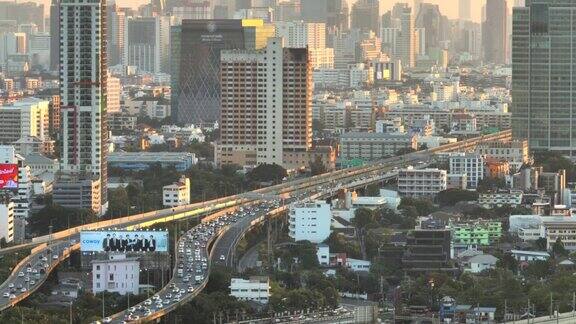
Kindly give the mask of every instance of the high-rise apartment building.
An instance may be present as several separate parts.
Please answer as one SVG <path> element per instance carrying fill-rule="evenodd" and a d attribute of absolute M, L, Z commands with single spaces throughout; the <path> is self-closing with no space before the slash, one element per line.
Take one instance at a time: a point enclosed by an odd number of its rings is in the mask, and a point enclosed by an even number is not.
<path fill-rule="evenodd" d="M 61 60 L 60 73 L 60 88 L 63 143 L 62 144 L 62 170 L 67 173 L 76 173 L 99 178 L 102 204 L 105 210 L 107 206 L 107 167 L 108 135 L 106 101 L 107 72 L 106 49 L 106 5 L 104 0 L 62 0 L 60 6 L 60 24 L 61 37 L 60 56 Z"/>
<path fill-rule="evenodd" d="M 222 86 L 221 137 L 216 152 L 216 160 L 218 164 L 236 164 L 250 166 L 262 164 L 279 164 L 290 170 L 307 166 L 309 162 L 309 152 L 312 146 L 312 131 L 311 127 L 312 117 L 311 105 L 312 93 L 312 72 L 306 48 L 283 48 L 282 38 L 270 38 L 265 49 L 255 51 L 237 50 L 223 51 L 221 61 L 221 70 Z"/>
<path fill-rule="evenodd" d="M 114 2 L 107 9 L 107 52 L 108 66 L 113 66 L 122 63 L 124 56 L 125 28 L 127 16 L 126 17 L 126 12 L 123 8 L 119 8 Z"/>
<path fill-rule="evenodd" d="M 507 18 L 508 9 L 506 0 L 487 0 L 486 5 L 486 13 L 487 11 L 486 19 L 483 24 L 482 34 L 483 36 L 484 58 L 487 62 L 502 64 L 506 63 L 507 59 L 507 41 L 508 37 L 507 28 Z"/>
<path fill-rule="evenodd" d="M 59 12 L 60 0 L 52 0 L 50 8 L 50 64 L 50 70 L 57 71 L 59 67 L 59 62 L 60 54 L 59 56 L 60 38 L 60 17 Z"/>
<path fill-rule="evenodd" d="M 397 3 L 394 7 L 393 11 L 399 12 L 400 20 L 400 29 L 396 39 L 397 40 L 396 51 L 397 58 L 401 60 L 404 67 L 413 67 L 415 64 L 415 44 L 416 44 L 414 24 L 414 17 L 412 13 L 412 9 L 405 3 Z"/>
<path fill-rule="evenodd" d="M 576 124 L 574 100 L 576 100 L 576 66 L 572 55 L 576 52 L 576 35 L 573 31 L 576 26 L 576 22 L 573 18 L 573 13 L 576 9 L 576 2 L 569 0 L 533 0 L 526 2 L 526 7 L 516 7 L 513 11 L 512 56 L 512 95 L 514 99 L 512 105 L 512 125 L 513 137 L 517 139 L 527 139 L 530 149 L 534 151 L 551 150 L 573 157 L 576 152 Z"/>
<path fill-rule="evenodd" d="M 284 46 L 290 48 L 304 48 L 308 46 L 309 49 L 322 49 L 326 47 L 326 27 L 325 23 L 312 23 L 301 21 L 279 21 L 274 23 L 275 27 L 275 33 L 276 37 L 282 37 L 284 40 Z"/>
<path fill-rule="evenodd" d="M 141 71 L 155 73 L 169 73 L 169 32 L 170 24 L 169 17 L 165 16 L 157 16 L 155 17 L 131 17 L 126 20 L 123 64 L 129 66 L 135 66 Z"/>
<path fill-rule="evenodd" d="M 265 24 L 262 20 L 184 20 L 182 24 L 171 28 L 171 72 L 172 92 L 171 99 L 172 115 L 175 121 L 182 123 L 194 123 L 213 122 L 218 120 L 220 115 L 220 51 L 228 49 L 259 49 L 265 46 L 268 38 L 274 36 L 274 26 Z"/>

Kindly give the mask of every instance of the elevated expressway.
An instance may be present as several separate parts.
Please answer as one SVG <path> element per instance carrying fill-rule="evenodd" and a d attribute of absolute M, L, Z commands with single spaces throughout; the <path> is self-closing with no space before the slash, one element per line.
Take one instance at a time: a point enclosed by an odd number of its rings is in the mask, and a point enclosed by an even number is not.
<path fill-rule="evenodd" d="M 31 254 L 16 266 L 6 282 L 0 285 L 0 289 L 18 281 L 18 274 L 25 269 L 27 264 L 33 260 L 37 260 L 49 248 L 56 246 L 60 248 L 70 245 L 66 252 L 58 256 L 47 270 L 47 274 L 68 257 L 71 250 L 78 249 L 80 244 L 71 244 L 78 241 L 80 232 L 84 230 L 93 230 L 114 228 L 119 229 L 133 229 L 144 228 L 157 224 L 201 217 L 229 208 L 239 207 L 260 201 L 268 195 L 274 195 L 283 198 L 289 198 L 295 193 L 304 193 L 314 191 L 318 188 L 352 187 L 359 184 L 364 185 L 375 182 L 382 181 L 381 175 L 394 169 L 408 165 L 428 161 L 433 154 L 471 150 L 479 143 L 486 141 L 500 140 L 505 141 L 511 139 L 511 130 L 481 136 L 450 144 L 397 157 L 388 158 L 370 163 L 363 166 L 339 170 L 308 178 L 299 179 L 260 189 L 244 194 L 240 194 L 174 208 L 165 209 L 109 220 L 96 222 L 79 226 L 51 234 L 35 238 L 30 242 L 6 248 L 0 250 L 0 255 L 19 251 L 32 249 Z M 40 287 L 41 281 L 25 293 L 14 299 L 4 298 L 0 300 L 0 311 L 12 306 L 25 298 Z M 34 248 L 39 246 L 43 248 Z"/>

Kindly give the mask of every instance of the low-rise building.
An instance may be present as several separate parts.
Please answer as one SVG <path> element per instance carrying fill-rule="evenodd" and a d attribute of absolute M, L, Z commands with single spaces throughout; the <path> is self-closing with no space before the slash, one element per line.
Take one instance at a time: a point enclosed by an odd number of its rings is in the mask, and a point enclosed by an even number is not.
<path fill-rule="evenodd" d="M 109 166 L 130 170 L 140 171 L 149 169 L 153 164 L 159 164 L 164 168 L 174 166 L 179 171 L 185 171 L 197 163 L 198 163 L 198 159 L 194 153 L 184 152 L 113 152 L 108 157 L 108 162 Z"/>
<path fill-rule="evenodd" d="M 478 220 L 473 222 L 451 223 L 449 226 L 452 231 L 452 241 L 454 245 L 480 246 L 487 246 L 496 242 L 502 236 L 502 224 L 498 221 L 492 221 Z"/>
<path fill-rule="evenodd" d="M 179 181 L 169 185 L 163 187 L 163 205 L 166 207 L 172 207 L 181 206 L 185 205 L 190 204 L 190 179 L 183 176 Z"/>
<path fill-rule="evenodd" d="M 497 207 L 508 206 L 516 208 L 516 207 L 521 206 L 522 202 L 523 195 L 522 191 L 509 191 L 507 192 L 483 193 L 479 194 L 478 203 L 479 205 L 485 208 L 492 208 Z"/>
<path fill-rule="evenodd" d="M 466 270 L 472 273 L 480 273 L 484 271 L 494 269 L 498 260 L 498 258 L 488 254 L 481 254 L 473 257 L 468 260 L 469 267 Z"/>
<path fill-rule="evenodd" d="M 14 203 L 7 197 L 3 197 L 5 198 L 0 199 L 0 239 L 4 239 L 6 243 L 12 242 L 14 239 L 14 207 L 15 209 Z"/>
<path fill-rule="evenodd" d="M 462 153 L 455 153 L 450 155 L 449 163 L 450 167 L 450 174 L 466 174 L 467 178 L 467 187 L 473 189 L 477 187 L 479 181 L 481 181 L 484 177 L 484 158 L 480 155 L 476 154 Z"/>
<path fill-rule="evenodd" d="M 317 255 L 318 261 L 320 266 L 329 266 L 330 258 L 330 250 L 328 245 L 324 244 L 319 244 L 317 247 Z"/>
<path fill-rule="evenodd" d="M 88 209 L 92 210 L 98 215 L 100 215 L 102 211 L 100 189 L 101 183 L 99 177 L 93 177 L 70 174 L 59 174 L 53 184 L 53 192 L 52 194 L 53 202 L 63 207 L 78 209 Z"/>
<path fill-rule="evenodd" d="M 355 272 L 367 272 L 369 271 L 371 266 L 371 262 L 367 260 L 362 260 L 350 258 L 346 258 L 346 267 Z"/>
<path fill-rule="evenodd" d="M 477 145 L 475 149 L 475 153 L 499 160 L 508 162 L 517 169 L 524 164 L 530 162 L 528 142 L 525 140 L 516 140 L 512 141 L 485 141 Z"/>
<path fill-rule="evenodd" d="M 92 266 L 92 291 L 95 294 L 105 291 L 110 292 L 116 292 L 122 295 L 130 294 L 137 295 L 139 294 L 139 287 L 140 283 L 139 279 L 140 275 L 140 264 L 137 258 L 128 258 L 123 254 L 110 255 L 110 258 L 106 260 L 94 260 L 91 262 Z"/>
<path fill-rule="evenodd" d="M 549 259 L 550 258 L 550 254 L 548 252 L 538 251 L 513 250 L 509 251 L 513 257 L 518 261 L 522 262 L 541 261 L 545 261 Z"/>
<path fill-rule="evenodd" d="M 316 201 L 312 202 L 301 202 L 290 205 L 289 218 L 289 236 L 296 241 L 309 241 L 313 243 L 320 243 L 327 239 L 331 233 L 330 229 L 332 216 L 329 203 L 328 205 L 325 201 Z"/>
<path fill-rule="evenodd" d="M 465 174 L 447 174 L 447 189 L 457 189 L 466 190 L 467 188 L 467 175 Z"/>
<path fill-rule="evenodd" d="M 256 276 L 248 278 L 248 280 L 240 278 L 232 278 L 230 286 L 230 295 L 240 300 L 245 301 L 250 301 L 257 302 L 261 304 L 267 304 L 271 295 L 270 290 L 270 286 L 268 277 Z"/>
<path fill-rule="evenodd" d="M 412 167 L 407 167 L 409 168 L 398 170 L 398 180 L 397 184 L 399 193 L 404 196 L 415 197 L 426 197 L 431 198 L 438 194 L 439 192 L 447 189 L 447 172 L 436 168 L 420 169 L 416 169 Z"/>
<path fill-rule="evenodd" d="M 559 239 L 561 240 L 567 250 L 572 251 L 576 250 L 576 217 L 556 216 L 547 216 L 542 218 L 543 225 L 545 229 L 545 233 L 547 241 L 547 249 L 550 250 L 555 242 Z"/>
<path fill-rule="evenodd" d="M 346 160 L 358 159 L 369 160 L 375 160 L 396 155 L 399 150 L 406 149 L 417 150 L 417 141 L 416 136 L 405 134 L 367 133 L 369 132 L 351 132 L 340 135 L 340 158 Z"/>

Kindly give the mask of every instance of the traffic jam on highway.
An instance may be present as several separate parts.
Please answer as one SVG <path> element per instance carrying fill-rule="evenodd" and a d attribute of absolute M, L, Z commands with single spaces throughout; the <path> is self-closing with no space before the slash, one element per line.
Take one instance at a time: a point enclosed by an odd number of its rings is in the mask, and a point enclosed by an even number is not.
<path fill-rule="evenodd" d="M 111 317 L 103 318 L 103 323 L 124 323 L 136 321 L 143 321 L 153 319 L 155 313 L 165 311 L 191 296 L 195 295 L 200 286 L 204 284 L 208 274 L 209 264 L 207 248 L 211 240 L 225 228 L 245 217 L 250 217 L 258 213 L 267 212 L 279 206 L 279 201 L 273 201 L 246 207 L 241 207 L 236 212 L 224 215 L 212 221 L 198 225 L 183 235 L 177 243 L 176 259 L 176 267 L 172 278 L 167 286 L 157 293 L 143 302 Z"/>
<path fill-rule="evenodd" d="M 36 256 L 31 257 L 27 262 L 22 264 L 19 269 L 16 269 L 4 284 L 2 294 L 3 298 L 0 304 L 5 305 L 9 304 L 18 298 L 20 295 L 27 294 L 39 286 L 40 282 L 44 279 L 59 260 L 62 255 L 68 252 L 69 246 L 75 245 L 76 241 L 64 242 L 61 241 L 49 246 Z"/>

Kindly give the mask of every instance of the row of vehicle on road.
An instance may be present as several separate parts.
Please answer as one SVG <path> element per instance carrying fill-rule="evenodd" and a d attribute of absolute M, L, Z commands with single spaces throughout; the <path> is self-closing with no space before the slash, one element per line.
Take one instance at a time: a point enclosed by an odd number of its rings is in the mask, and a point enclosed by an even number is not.
<path fill-rule="evenodd" d="M 125 323 L 134 321 L 143 320 L 180 302 L 195 293 L 205 281 L 209 268 L 209 259 L 207 248 L 210 243 L 222 230 L 245 217 L 252 216 L 259 212 L 267 212 L 278 205 L 278 200 L 267 203 L 262 203 L 247 207 L 240 208 L 235 212 L 224 215 L 212 221 L 200 224 L 182 235 L 176 245 L 176 264 L 172 278 L 167 286 L 154 295 L 143 302 L 124 311 L 116 316 L 103 319 L 103 323 Z"/>

